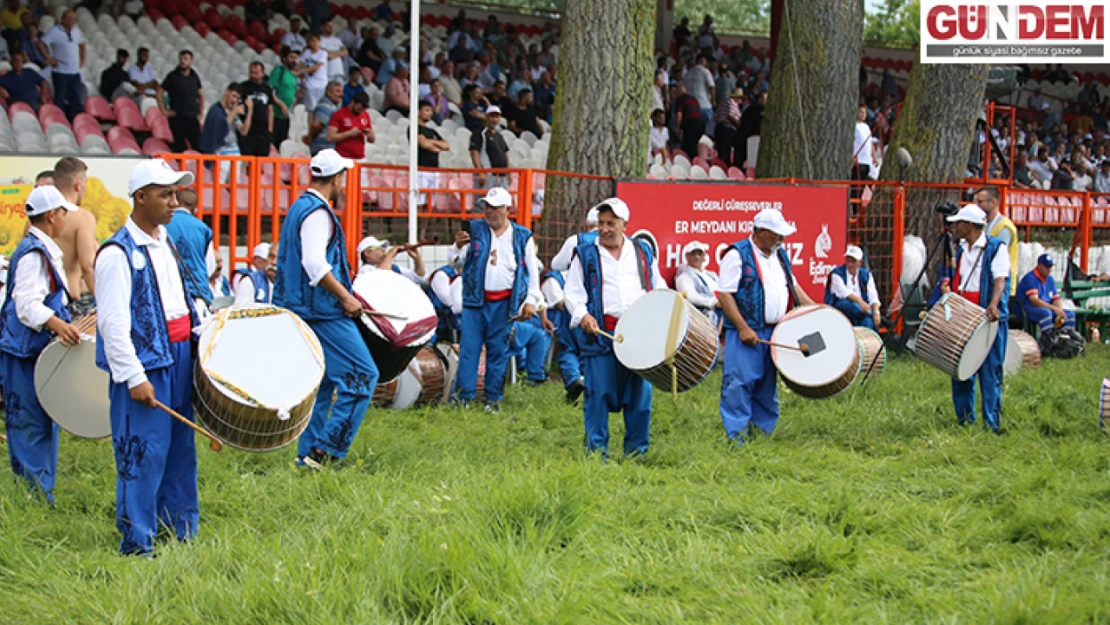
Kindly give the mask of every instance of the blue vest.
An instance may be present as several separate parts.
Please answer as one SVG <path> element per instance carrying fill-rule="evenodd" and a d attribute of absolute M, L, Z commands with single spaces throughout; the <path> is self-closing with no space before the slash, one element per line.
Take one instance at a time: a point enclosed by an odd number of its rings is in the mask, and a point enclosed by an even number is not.
<path fill-rule="evenodd" d="M 450 313 L 450 307 L 445 304 L 438 296 L 433 289 L 429 289 L 429 297 L 433 305 L 437 312 L 445 312 Z M 459 273 L 455 268 L 450 265 L 445 265 L 438 268 L 429 276 L 428 284 L 438 271 L 446 274 L 449 278 L 453 280 L 458 277 Z"/>
<path fill-rule="evenodd" d="M 593 241 L 578 246 L 576 250 L 583 273 L 583 281 L 587 294 L 586 310 L 597 322 L 599 326 L 604 326 L 603 284 L 600 251 L 595 237 Z M 606 337 L 589 335 L 580 326 L 574 329 L 574 337 L 582 356 L 594 356 L 612 352 L 612 341 Z M 647 291 L 652 290 L 652 267 L 655 261 L 650 246 L 642 240 L 632 240 L 642 287 Z"/>
<path fill-rule="evenodd" d="M 170 347 L 169 332 L 156 275 L 146 247 L 138 245 L 125 227 L 119 230 L 101 246 L 100 252 L 114 245 L 123 250 L 130 268 L 132 284 L 130 308 L 131 314 L 131 340 L 137 356 L 146 372 L 170 366 L 175 363 Z M 110 371 L 102 341 L 98 340 L 96 346 L 96 366 L 105 371 Z M 186 288 L 183 294 L 189 309 L 191 327 L 197 327 L 199 321 Z M 141 268 L 136 268 L 134 260 L 139 254 L 146 260 Z M 185 271 L 179 258 L 176 266 L 184 279 Z"/>
<path fill-rule="evenodd" d="M 397 274 L 402 275 L 403 275 L 401 269 L 399 265 L 395 263 L 393 263 L 391 267 L 392 271 Z"/>
<path fill-rule="evenodd" d="M 561 272 L 554 270 L 549 270 L 543 275 L 543 279 L 555 279 L 559 284 L 561 288 L 565 289 L 565 279 Z"/>
<path fill-rule="evenodd" d="M 236 273 L 250 279 L 253 285 L 254 297 L 254 301 L 258 303 L 270 304 L 272 298 L 271 287 L 270 283 L 265 274 L 265 270 L 259 270 L 255 268 L 239 269 Z"/>
<path fill-rule="evenodd" d="M 729 247 L 739 253 L 742 264 L 742 274 L 733 297 L 741 314 L 748 326 L 754 330 L 765 327 L 765 294 L 764 287 L 755 256 L 753 245 L 749 237 Z M 794 283 L 790 259 L 784 249 L 780 246 L 777 252 L 777 257 L 783 268 L 787 278 L 788 292 Z M 735 330 L 735 325 L 725 316 L 724 327 Z"/>
<path fill-rule="evenodd" d="M 840 265 L 832 270 L 825 287 L 824 304 L 834 307 L 839 300 L 831 291 L 831 276 L 835 275 L 839 276 L 846 286 L 848 283 L 848 273 L 845 265 Z M 870 275 L 869 271 L 861 267 L 857 273 L 861 291 L 860 296 L 866 303 L 870 304 L 867 286 L 870 280 Z"/>
<path fill-rule="evenodd" d="M 492 231 L 485 219 L 471 220 L 471 238 L 470 247 L 462 272 L 464 283 L 464 308 L 480 308 L 485 305 L 485 275 L 491 249 Z M 517 265 L 510 300 L 510 316 L 516 315 L 524 301 L 528 289 L 529 273 L 526 266 L 526 244 L 533 234 L 527 229 L 512 222 L 513 236 L 513 249 Z"/>
<path fill-rule="evenodd" d="M 0 351 L 22 359 L 36 357 L 55 335 L 44 327 L 41 331 L 36 331 L 25 325 L 18 319 L 15 303 L 12 295 L 14 291 L 18 264 L 29 252 L 41 253 L 51 274 L 51 291 L 44 300 L 44 304 L 53 311 L 64 322 L 71 322 L 71 316 L 66 306 L 67 298 L 63 281 L 51 262 L 49 253 L 44 243 L 36 236 L 29 233 L 21 241 L 11 257 L 8 273 L 7 296 L 0 310 L 0 320 L 3 324 L 0 334 Z"/>
<path fill-rule="evenodd" d="M 231 291 L 230 284 L 226 276 L 221 276 L 219 279 L 219 287 L 222 292 L 218 295 L 227 296 L 234 295 Z M 216 292 L 212 294 L 216 297 Z"/>
<path fill-rule="evenodd" d="M 981 258 L 979 262 L 980 267 L 979 304 L 984 309 L 989 307 L 992 296 L 994 279 L 991 262 L 1000 248 L 1004 244 L 1000 239 L 987 235 L 986 244 Z M 1011 277 L 1007 276 L 1003 293 L 998 305 L 1002 325 L 1009 316 L 1009 297 Z M 954 278 L 956 269 L 942 267 L 941 277 Z M 963 246 L 956 246 L 956 268 L 960 266 L 963 250 Z"/>
<path fill-rule="evenodd" d="M 305 320 L 339 319 L 345 317 L 340 300 L 324 289 L 312 286 L 302 264 L 303 253 L 300 232 L 304 220 L 312 213 L 320 209 L 325 209 L 333 224 L 333 235 L 327 245 L 326 260 L 332 267 L 332 274 L 346 290 L 351 290 L 351 273 L 340 223 L 330 206 L 316 194 L 306 192 L 291 206 L 283 224 L 277 265 L 278 269 L 273 289 L 273 304 L 290 310 Z"/>
<path fill-rule="evenodd" d="M 206 259 L 207 250 L 213 239 L 212 230 L 202 221 L 183 209 L 177 209 L 166 229 L 178 250 L 186 272 L 183 276 L 186 288 L 192 298 L 199 298 L 210 304 L 213 297 L 208 278 Z"/>

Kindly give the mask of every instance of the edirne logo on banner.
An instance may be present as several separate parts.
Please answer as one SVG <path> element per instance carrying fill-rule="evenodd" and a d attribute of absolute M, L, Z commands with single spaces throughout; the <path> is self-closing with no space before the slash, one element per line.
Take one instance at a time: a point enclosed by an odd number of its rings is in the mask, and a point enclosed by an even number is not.
<path fill-rule="evenodd" d="M 1106 38 L 1106 0 L 922 0 L 920 61 L 924 63 L 985 63 L 989 64 L 1048 63 L 1108 63 L 1110 59 Z"/>

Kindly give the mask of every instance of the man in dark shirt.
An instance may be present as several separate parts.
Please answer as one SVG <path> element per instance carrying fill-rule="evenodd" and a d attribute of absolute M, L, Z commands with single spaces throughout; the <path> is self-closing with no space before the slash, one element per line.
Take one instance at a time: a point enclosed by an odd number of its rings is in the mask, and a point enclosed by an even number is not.
<path fill-rule="evenodd" d="M 541 118 L 549 122 L 551 121 L 552 114 L 555 97 L 555 84 L 550 71 L 546 71 L 541 74 L 540 82 L 534 85 L 533 100 Z"/>
<path fill-rule="evenodd" d="M 524 88 L 519 93 L 519 103 L 510 107 L 509 118 L 509 129 L 519 136 L 526 131 L 531 132 L 538 138 L 543 137 L 543 131 L 538 122 L 539 112 L 533 104 L 533 96 L 530 89 Z"/>
<path fill-rule="evenodd" d="M 272 87 L 266 83 L 266 76 L 263 64 L 257 60 L 250 64 L 249 80 L 241 84 L 241 90 L 243 101 L 251 118 L 251 122 L 248 133 L 239 138 L 240 151 L 245 156 L 268 156 L 271 145 L 274 122 L 274 100 Z"/>
<path fill-rule="evenodd" d="M 490 104 L 495 105 L 505 111 L 509 111 L 513 105 L 513 100 L 507 94 L 506 84 L 502 81 L 498 80 L 494 84 L 487 98 Z M 508 114 L 511 123 L 511 115 Z"/>
<path fill-rule="evenodd" d="M 13 69 L 0 76 L 0 96 L 11 102 L 23 102 L 29 105 L 37 112 L 49 91 L 49 84 L 39 74 L 32 70 L 23 68 L 26 58 L 24 54 L 17 52 L 12 54 L 10 62 Z"/>
<path fill-rule="evenodd" d="M 499 130 L 499 125 L 502 113 L 497 106 L 489 106 L 485 112 L 485 124 L 483 128 L 472 132 L 469 148 L 472 162 L 475 168 L 482 169 L 501 169 L 510 167 L 508 153 L 509 149 Z M 508 175 L 503 173 L 487 175 L 480 172 L 477 176 L 477 187 L 490 189 L 496 187 L 508 188 L 509 183 Z"/>
<path fill-rule="evenodd" d="M 193 53 L 189 50 L 182 50 L 179 54 L 179 65 L 167 75 L 162 84 L 162 88 L 169 97 L 169 108 L 167 109 L 163 99 L 158 99 L 158 106 L 168 118 L 173 138 L 172 151 L 180 153 L 189 148 L 199 151 L 201 135 L 201 112 L 204 108 L 204 98 L 200 78 L 192 69 Z"/>
<path fill-rule="evenodd" d="M 685 85 L 680 82 L 676 85 L 678 91 L 673 103 L 675 122 L 679 135 L 683 152 L 692 160 L 697 154 L 697 147 L 701 138 L 705 133 L 706 121 L 704 117 L 698 100 L 686 92 Z"/>
<path fill-rule="evenodd" d="M 117 49 L 117 61 L 102 72 L 100 84 L 100 94 L 110 102 L 114 100 L 116 90 L 123 84 L 129 82 L 129 74 L 125 67 L 129 58 L 129 52 L 124 49 Z"/>
<path fill-rule="evenodd" d="M 439 172 L 426 170 L 439 169 L 439 154 L 450 150 L 450 144 L 442 138 L 436 130 L 427 125 L 434 115 L 434 108 L 430 101 L 422 100 L 419 105 L 418 118 L 418 135 L 417 139 L 418 153 L 418 176 L 417 186 L 421 189 L 438 189 L 440 184 Z M 426 206 L 428 202 L 426 193 L 422 192 L 418 195 L 417 205 Z"/>

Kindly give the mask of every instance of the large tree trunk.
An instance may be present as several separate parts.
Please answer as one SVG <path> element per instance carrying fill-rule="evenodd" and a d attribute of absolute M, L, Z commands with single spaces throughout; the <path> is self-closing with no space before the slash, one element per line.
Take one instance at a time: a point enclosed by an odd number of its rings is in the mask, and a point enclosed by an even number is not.
<path fill-rule="evenodd" d="M 756 174 L 761 178 L 799 178 L 821 180 L 841 180 L 849 175 L 852 161 L 853 130 L 858 102 L 858 80 L 864 12 L 862 0 L 790 0 L 784 6 L 771 80 L 773 87 L 768 97 Z"/>
<path fill-rule="evenodd" d="M 559 76 L 547 166 L 549 170 L 620 178 L 645 176 L 647 165 L 651 91 L 654 73 L 653 50 L 656 0 L 566 0 L 559 51 Z M 543 217 L 536 227 L 541 256 L 549 258 L 569 233 L 580 231 L 588 208 L 614 193 L 611 181 L 591 181 L 550 174 L 547 178 Z M 653 207 L 630 207 L 634 210 L 649 210 Z"/>
<path fill-rule="evenodd" d="M 981 108 L 989 69 L 984 65 L 925 64 L 917 63 L 911 72 L 906 97 L 895 125 L 892 140 L 886 150 L 880 178 L 887 181 L 958 183 L 964 179 L 968 164 L 972 138 Z M 874 195 L 866 208 L 860 236 L 867 250 L 880 292 L 886 297 L 891 292 L 898 277 L 892 274 L 894 246 L 901 246 L 903 241 L 893 241 L 893 217 L 894 193 L 887 187 Z M 910 188 L 905 191 L 905 233 L 920 235 L 931 249 L 942 223 L 934 208 L 940 203 L 960 201 L 960 189 L 944 190 Z M 905 148 L 913 158 L 913 166 L 903 169 L 897 162 L 896 153 L 899 148 Z"/>

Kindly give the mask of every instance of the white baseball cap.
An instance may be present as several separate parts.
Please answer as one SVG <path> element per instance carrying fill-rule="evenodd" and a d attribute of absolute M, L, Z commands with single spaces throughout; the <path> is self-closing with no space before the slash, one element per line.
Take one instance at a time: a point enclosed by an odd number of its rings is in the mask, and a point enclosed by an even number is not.
<path fill-rule="evenodd" d="M 863 252 L 861 248 L 857 246 L 853 245 L 849 245 L 846 249 L 845 256 L 852 258 L 856 260 L 863 260 Z"/>
<path fill-rule="evenodd" d="M 357 247 L 357 253 L 360 254 L 368 249 L 383 248 L 388 248 L 388 241 L 383 241 L 371 236 L 372 237 L 367 237 L 361 240 Z"/>
<path fill-rule="evenodd" d="M 495 113 L 498 114 L 502 114 L 500 107 L 496 105 L 491 105 L 485 110 L 485 114 L 488 115 Z"/>
<path fill-rule="evenodd" d="M 588 225 L 596 225 L 598 222 L 598 210 L 596 206 L 589 209 L 586 216 L 586 221 Z"/>
<path fill-rule="evenodd" d="M 513 204 L 511 196 L 507 190 L 500 187 L 496 187 L 489 190 L 482 200 L 486 205 L 498 207 L 509 207 Z"/>
<path fill-rule="evenodd" d="M 254 257 L 264 258 L 268 258 L 270 251 L 271 247 L 269 243 L 260 243 L 254 247 L 253 252 Z"/>
<path fill-rule="evenodd" d="M 175 170 L 165 161 L 161 159 L 151 159 L 140 162 L 131 173 L 128 184 L 128 194 L 133 197 L 136 191 L 151 185 L 167 186 L 191 184 L 194 180 L 194 175 L 190 172 L 180 172 Z"/>
<path fill-rule="evenodd" d="M 600 215 L 601 210 L 606 209 L 611 211 L 617 217 L 627 222 L 630 218 L 630 210 L 627 204 L 621 199 L 615 197 L 604 200 L 595 207 Z"/>
<path fill-rule="evenodd" d="M 773 208 L 768 208 L 760 211 L 756 216 L 754 220 L 754 224 L 755 228 L 769 230 L 781 236 L 790 236 L 798 230 L 792 225 L 786 221 L 781 211 Z"/>
<path fill-rule="evenodd" d="M 330 148 L 319 151 L 311 160 L 310 167 L 313 176 L 320 177 L 328 177 L 350 169 L 354 166 L 354 161 L 340 156 L 338 152 Z"/>
<path fill-rule="evenodd" d="M 55 186 L 49 185 L 34 188 L 25 202 L 25 212 L 28 217 L 41 215 L 58 208 L 64 208 L 68 211 L 77 211 L 78 207 L 67 200 Z"/>
<path fill-rule="evenodd" d="M 986 225 L 986 212 L 976 204 L 967 204 L 960 209 L 957 214 L 947 217 L 948 223 L 962 222 L 966 222 L 979 225 Z"/>
<path fill-rule="evenodd" d="M 694 241 L 685 245 L 682 251 L 682 257 L 684 258 L 692 252 L 698 251 L 707 252 L 709 248 L 708 244 L 698 241 Z"/>

